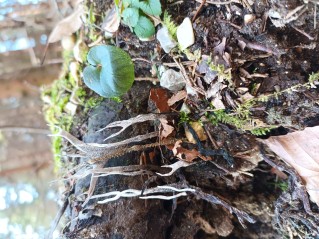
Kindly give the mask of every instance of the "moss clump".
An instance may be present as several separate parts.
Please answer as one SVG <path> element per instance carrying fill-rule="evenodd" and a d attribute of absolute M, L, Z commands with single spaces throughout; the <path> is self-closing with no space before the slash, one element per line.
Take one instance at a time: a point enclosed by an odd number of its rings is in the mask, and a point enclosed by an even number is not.
<path fill-rule="evenodd" d="M 42 99 L 44 103 L 44 111 L 45 119 L 49 124 L 52 134 L 56 134 L 58 131 L 58 127 L 66 131 L 70 131 L 73 123 L 73 114 L 68 108 L 68 104 L 75 104 L 79 107 L 83 107 L 82 111 L 86 112 L 90 109 L 94 108 L 102 102 L 103 98 L 95 95 L 90 97 L 85 88 L 79 87 L 80 83 L 78 78 L 71 74 L 69 68 L 70 64 L 73 59 L 73 53 L 69 51 L 64 51 L 63 54 L 64 62 L 61 75 L 60 75 L 59 79 L 55 80 L 51 85 L 42 89 Z M 59 137 L 52 137 L 52 149 L 54 156 L 55 168 L 56 170 L 61 167 L 61 159 L 62 139 Z M 80 76 L 81 67 L 79 66 L 76 73 Z"/>
<path fill-rule="evenodd" d="M 176 35 L 178 26 L 175 23 L 171 18 L 171 16 L 169 15 L 167 11 L 164 12 L 163 22 L 164 26 L 166 26 L 168 30 L 169 33 L 174 40 L 177 40 L 177 36 Z"/>
<path fill-rule="evenodd" d="M 44 102 L 44 111 L 45 119 L 49 124 L 52 134 L 56 134 L 58 130 L 55 126 L 62 128 L 64 130 L 69 131 L 71 127 L 72 123 L 72 116 L 66 112 L 66 106 L 70 99 L 71 93 L 65 89 L 68 89 L 70 83 L 67 77 L 62 77 L 55 81 L 50 87 L 46 88 L 42 91 L 42 98 Z M 56 168 L 61 165 L 61 152 L 62 142 L 61 138 L 57 137 L 52 137 L 52 147 L 54 158 Z"/>

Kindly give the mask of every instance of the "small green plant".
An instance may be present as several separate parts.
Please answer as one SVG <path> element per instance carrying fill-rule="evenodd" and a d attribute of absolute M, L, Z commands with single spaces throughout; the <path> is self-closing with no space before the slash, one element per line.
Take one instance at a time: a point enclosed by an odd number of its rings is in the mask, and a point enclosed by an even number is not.
<path fill-rule="evenodd" d="M 119 97 L 111 97 L 113 98 L 109 98 L 117 103 L 121 103 L 122 101 L 123 100 Z"/>
<path fill-rule="evenodd" d="M 303 84 L 297 84 L 282 91 L 267 95 L 262 95 L 256 98 L 254 98 L 243 103 L 238 105 L 237 108 L 229 113 L 224 110 L 213 110 L 213 112 L 207 112 L 206 117 L 209 121 L 215 125 L 219 123 L 223 123 L 231 125 L 238 129 L 250 131 L 253 135 L 260 136 L 267 134 L 272 129 L 276 127 L 273 125 L 267 125 L 261 121 L 257 119 L 253 119 L 250 110 L 252 107 L 256 106 L 258 102 L 265 102 L 272 98 L 277 98 L 285 93 L 290 93 L 295 92 L 303 88 L 309 89 L 307 88 L 315 87 L 315 83 L 319 80 L 319 72 L 310 74 L 307 82 Z M 219 65 L 214 67 L 210 64 L 211 69 L 217 71 L 223 77 L 228 78 L 224 74 L 224 68 L 219 66 Z"/>
<path fill-rule="evenodd" d="M 174 40 L 177 40 L 177 36 L 176 35 L 178 26 L 175 23 L 171 18 L 171 17 L 166 10 L 164 13 L 163 19 L 163 23 L 165 27 L 166 26 L 168 30 L 169 33 Z"/>
<path fill-rule="evenodd" d="M 133 32 L 141 39 L 148 39 L 155 34 L 155 28 L 153 23 L 150 19 L 150 15 L 151 16 L 159 17 L 162 12 L 161 8 L 161 4 L 159 0 L 147 0 L 143 1 L 135 0 L 123 0 L 123 9 L 124 9 L 121 13 L 122 20 L 125 25 L 129 26 L 132 32 Z"/>
<path fill-rule="evenodd" d="M 266 95 L 262 95 L 256 98 L 250 100 L 248 101 L 256 103 L 259 102 L 266 102 L 271 98 L 276 98 L 276 99 L 280 96 L 281 96 L 285 93 L 290 94 L 298 91 L 304 89 L 316 88 L 315 84 L 319 79 L 319 72 L 315 73 L 313 73 L 309 75 L 308 80 L 306 83 L 302 84 L 299 83 L 281 91 Z"/>
<path fill-rule="evenodd" d="M 180 115 L 179 124 L 178 122 L 179 126 L 181 124 L 190 122 L 190 119 L 188 113 L 187 113 L 184 111 L 180 111 Z"/>
<path fill-rule="evenodd" d="M 84 83 L 92 90 L 99 94 L 99 95 L 107 98 L 118 97 L 122 95 L 128 91 L 131 87 L 133 83 L 134 79 L 134 66 L 132 61 L 130 57 L 126 52 L 121 49 L 114 46 L 99 45 L 91 48 L 88 54 L 87 59 L 90 65 L 86 66 L 83 71 L 83 75 Z"/>
<path fill-rule="evenodd" d="M 246 130 L 257 136 L 259 136 L 266 135 L 270 130 L 274 128 L 274 126 L 266 126 L 261 122 L 259 120 L 255 120 L 251 118 L 251 114 L 249 110 L 250 109 L 247 109 L 245 105 L 241 105 L 243 106 L 238 107 L 235 111 L 228 113 L 224 110 L 223 109 L 214 111 L 211 113 L 207 112 L 206 117 L 212 124 L 217 125 L 218 123 L 222 123 L 231 125 L 238 129 L 246 131 Z"/>
<path fill-rule="evenodd" d="M 288 190 L 288 186 L 289 186 L 287 181 L 279 181 L 275 182 L 269 183 L 274 186 L 275 186 L 275 187 L 280 189 L 282 191 L 286 191 Z"/>
<path fill-rule="evenodd" d="M 314 84 L 316 80 L 317 82 L 319 79 L 319 72 L 316 73 L 314 73 L 310 74 L 308 80 L 310 84 Z"/>
<path fill-rule="evenodd" d="M 224 65 L 220 64 L 217 64 L 217 65 L 211 62 L 209 65 L 209 66 L 212 71 L 216 71 L 217 73 L 218 78 L 221 80 L 231 81 L 231 71 L 229 70 L 226 71 Z"/>

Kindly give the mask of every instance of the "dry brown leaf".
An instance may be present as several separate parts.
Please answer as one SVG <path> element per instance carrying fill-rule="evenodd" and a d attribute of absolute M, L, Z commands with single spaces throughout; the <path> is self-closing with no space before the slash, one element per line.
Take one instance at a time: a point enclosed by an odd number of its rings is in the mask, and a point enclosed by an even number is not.
<path fill-rule="evenodd" d="M 120 17 L 117 11 L 117 8 L 114 6 L 112 9 L 108 10 L 102 24 L 102 29 L 109 33 L 114 33 L 118 30 L 120 23 Z"/>
<path fill-rule="evenodd" d="M 171 106 L 177 102 L 187 97 L 187 92 L 185 90 L 181 90 L 183 91 L 180 91 L 175 94 L 169 99 L 167 103 L 168 103 L 169 106 Z"/>
<path fill-rule="evenodd" d="M 203 156 L 195 149 L 189 150 L 182 147 L 181 145 L 182 141 L 181 140 L 177 140 L 173 148 L 171 149 L 174 155 L 175 156 L 184 161 L 188 162 L 192 162 L 194 159 L 199 158 L 200 158 L 206 161 L 211 159 L 208 157 Z"/>
<path fill-rule="evenodd" d="M 169 95 L 168 94 L 168 90 L 161 88 L 153 88 L 150 90 L 149 103 L 154 104 L 159 111 L 161 113 L 166 112 L 170 112 L 170 108 L 167 102 L 168 102 Z"/>
<path fill-rule="evenodd" d="M 273 174 L 277 175 L 277 177 L 281 178 L 279 179 L 287 180 L 288 178 L 288 176 L 283 172 L 273 167 L 274 168 L 271 168 L 270 172 Z"/>
<path fill-rule="evenodd" d="M 283 159 L 286 163 L 292 166 L 298 173 L 304 181 L 311 200 L 319 206 L 319 126 L 306 128 L 305 130 L 291 133 L 281 136 L 273 136 L 266 140 L 263 140 L 267 145 L 270 149 Z"/>
<path fill-rule="evenodd" d="M 84 9 L 82 4 L 81 3 L 78 7 L 72 14 L 58 22 L 54 29 L 52 31 L 48 39 L 48 43 L 53 43 L 59 41 L 64 37 L 68 36 L 80 29 L 80 26 L 81 28 L 83 21 L 82 23 L 81 17 L 84 13 Z"/>
<path fill-rule="evenodd" d="M 165 138 L 169 136 L 174 130 L 174 127 L 170 126 L 172 125 L 169 125 L 167 120 L 162 118 L 163 119 L 159 119 L 161 123 L 161 127 L 162 129 L 160 135 L 161 133 L 161 138 Z"/>
<path fill-rule="evenodd" d="M 199 122 L 189 122 L 190 125 L 194 130 L 201 141 L 203 141 L 207 140 L 207 137 L 203 127 L 201 123 Z M 193 137 L 193 135 L 191 134 L 187 128 L 185 128 L 185 134 L 188 141 L 194 144 L 196 144 L 197 143 Z"/>

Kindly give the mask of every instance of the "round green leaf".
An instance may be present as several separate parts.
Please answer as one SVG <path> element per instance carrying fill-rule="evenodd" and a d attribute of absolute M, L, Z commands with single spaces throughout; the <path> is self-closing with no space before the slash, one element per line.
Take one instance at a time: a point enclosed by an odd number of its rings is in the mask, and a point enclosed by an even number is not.
<path fill-rule="evenodd" d="M 138 21 L 139 17 L 139 12 L 137 8 L 127 8 L 123 11 L 122 15 L 124 24 L 125 24 L 131 27 L 135 27 Z"/>
<path fill-rule="evenodd" d="M 139 0 L 123 0 L 123 6 L 124 8 L 131 7 L 139 8 Z"/>
<path fill-rule="evenodd" d="M 134 79 L 134 66 L 132 61 L 130 57 L 126 52 L 119 48 L 112 46 L 101 45 L 99 46 L 92 47 L 88 55 L 88 60 L 90 64 L 99 65 L 99 67 L 87 66 L 84 70 L 83 75 L 85 84 L 91 89 L 102 96 L 110 98 L 111 97 L 117 97 L 122 95 L 128 91 L 131 87 L 133 83 Z"/>
<path fill-rule="evenodd" d="M 108 58 L 109 57 L 105 57 L 108 55 L 108 47 L 107 49 L 105 45 L 99 45 L 91 48 L 87 56 L 88 63 L 94 66 L 103 65 L 103 63 L 107 64 Z"/>
<path fill-rule="evenodd" d="M 157 16 L 161 15 L 161 13 L 162 13 L 160 0 L 145 0 L 147 1 L 143 1 L 139 2 L 139 8 L 144 12 L 150 15 Z"/>
<path fill-rule="evenodd" d="M 145 39 L 149 38 L 155 34 L 155 28 L 153 24 L 148 18 L 144 16 L 140 16 L 136 26 L 134 27 L 134 31 L 136 35 L 140 38 Z"/>
<path fill-rule="evenodd" d="M 104 97 L 107 97 L 107 95 L 102 89 L 100 82 L 100 73 L 98 68 L 90 65 L 84 68 L 83 73 L 84 82 L 90 89 L 94 91 L 100 95 Z"/>

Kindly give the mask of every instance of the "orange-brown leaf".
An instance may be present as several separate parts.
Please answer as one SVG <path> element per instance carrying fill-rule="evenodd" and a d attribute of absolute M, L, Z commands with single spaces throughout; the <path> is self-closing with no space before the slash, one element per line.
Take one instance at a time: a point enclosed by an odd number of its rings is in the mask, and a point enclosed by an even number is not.
<path fill-rule="evenodd" d="M 206 161 L 211 159 L 208 157 L 206 157 L 200 154 L 196 149 L 191 149 L 193 150 L 186 149 L 181 146 L 182 141 L 180 140 L 178 140 L 175 144 L 172 150 L 174 155 L 175 156 L 184 161 L 188 162 L 192 162 L 194 159 L 199 158 L 200 158 Z"/>
<path fill-rule="evenodd" d="M 180 91 L 173 95 L 168 101 L 168 105 L 171 106 L 177 102 L 187 97 L 187 92 L 185 90 L 181 90 L 183 91 Z"/>
<path fill-rule="evenodd" d="M 165 112 L 169 112 L 170 110 L 170 108 L 167 102 L 168 100 L 169 94 L 168 96 L 168 91 L 164 89 L 160 88 L 152 88 L 150 92 L 150 98 L 149 96 L 150 101 L 155 104 L 160 113 Z"/>

